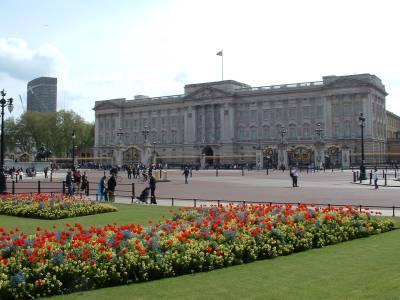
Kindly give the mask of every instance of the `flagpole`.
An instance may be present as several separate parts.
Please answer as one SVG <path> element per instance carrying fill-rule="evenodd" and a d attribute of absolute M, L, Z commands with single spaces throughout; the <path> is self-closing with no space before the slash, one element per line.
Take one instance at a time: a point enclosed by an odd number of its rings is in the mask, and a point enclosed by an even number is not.
<path fill-rule="evenodd" d="M 223 51 L 221 56 L 222 60 L 222 82 L 223 80 L 224 75 L 223 77 L 224 72 L 224 57 L 223 59 L 224 55 L 223 57 Z"/>

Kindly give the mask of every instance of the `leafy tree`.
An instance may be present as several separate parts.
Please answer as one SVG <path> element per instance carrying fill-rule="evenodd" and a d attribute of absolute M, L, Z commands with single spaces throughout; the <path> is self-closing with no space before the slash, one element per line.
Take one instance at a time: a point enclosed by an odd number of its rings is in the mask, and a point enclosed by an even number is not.
<path fill-rule="evenodd" d="M 36 148 L 37 149 L 42 145 L 49 149 L 58 157 L 64 157 L 71 153 L 72 149 L 72 133 L 75 129 L 76 136 L 75 145 L 79 148 L 89 148 L 94 146 L 94 123 L 89 123 L 73 111 L 60 111 L 55 113 L 33 112 L 27 112 L 21 115 L 19 119 L 10 118 L 5 120 L 6 146 L 9 151 L 14 151 L 17 144 L 22 151 L 30 153 Z"/>

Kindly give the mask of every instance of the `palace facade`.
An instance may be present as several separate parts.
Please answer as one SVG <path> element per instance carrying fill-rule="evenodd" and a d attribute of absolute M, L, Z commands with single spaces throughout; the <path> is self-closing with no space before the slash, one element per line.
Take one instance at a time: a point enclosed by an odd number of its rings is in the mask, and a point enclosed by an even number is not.
<path fill-rule="evenodd" d="M 352 163 L 359 163 L 361 159 L 361 129 L 362 127 L 366 162 L 376 163 L 386 161 L 387 129 L 387 115 L 385 105 L 386 90 L 380 79 L 374 75 L 367 74 L 344 76 L 323 76 L 322 81 L 255 87 L 232 80 L 185 85 L 183 94 L 159 97 L 136 96 L 131 101 L 124 98 L 96 101 L 95 106 L 95 156 L 103 159 L 103 163 L 124 164 L 140 161 L 149 162 L 153 159 L 163 163 L 174 164 L 189 164 L 214 165 L 249 163 L 264 167 L 297 164 L 303 165 L 348 166 Z M 360 112 L 366 120 L 360 124 Z"/>

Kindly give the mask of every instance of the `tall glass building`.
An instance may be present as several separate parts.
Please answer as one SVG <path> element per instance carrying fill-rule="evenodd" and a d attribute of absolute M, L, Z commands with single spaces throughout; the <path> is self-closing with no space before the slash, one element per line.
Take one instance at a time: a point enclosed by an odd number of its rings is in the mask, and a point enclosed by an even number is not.
<path fill-rule="evenodd" d="M 29 82 L 27 86 L 27 111 L 48 112 L 57 112 L 57 78 L 47 77 L 39 77 Z"/>

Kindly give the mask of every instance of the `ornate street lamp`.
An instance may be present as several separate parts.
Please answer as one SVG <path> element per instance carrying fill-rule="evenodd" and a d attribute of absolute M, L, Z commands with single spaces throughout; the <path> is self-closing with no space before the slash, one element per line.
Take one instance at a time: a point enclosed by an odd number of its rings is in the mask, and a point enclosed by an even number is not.
<path fill-rule="evenodd" d="M 72 169 L 76 168 L 75 167 L 75 141 L 76 137 L 75 128 L 72 133 Z"/>
<path fill-rule="evenodd" d="M 364 135 L 365 117 L 363 117 L 363 113 L 360 113 L 359 118 L 358 118 L 361 129 L 361 156 L 360 175 L 360 180 L 366 180 L 366 172 L 364 162 L 365 164 L 364 149 Z"/>
<path fill-rule="evenodd" d="M 325 130 L 321 128 L 321 124 L 319 123 L 317 123 L 317 126 L 315 130 L 316 135 L 318 136 L 318 139 L 321 143 L 322 139 L 322 132 Z"/>
<path fill-rule="evenodd" d="M 6 93 L 3 88 L 1 92 L 2 97 L 0 101 L 1 107 L 1 156 L 0 177 L 0 193 L 4 193 L 5 192 L 7 188 L 6 183 L 6 177 L 4 173 L 4 108 L 7 106 L 10 113 L 12 112 L 13 108 L 13 98 L 5 99 Z"/>

